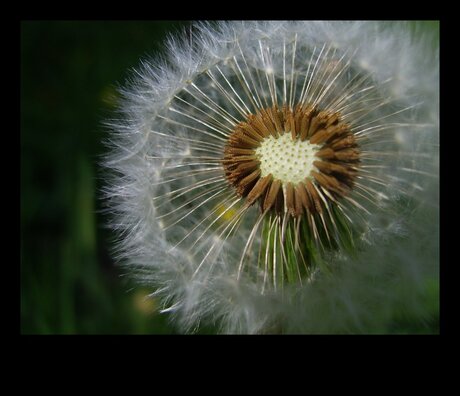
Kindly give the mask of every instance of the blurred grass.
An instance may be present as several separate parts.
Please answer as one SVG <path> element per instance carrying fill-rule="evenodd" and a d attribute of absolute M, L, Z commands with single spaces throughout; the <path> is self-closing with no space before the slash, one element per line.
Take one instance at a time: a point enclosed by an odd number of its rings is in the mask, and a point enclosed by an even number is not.
<path fill-rule="evenodd" d="M 139 58 L 157 50 L 167 33 L 184 26 L 186 22 L 133 22 L 23 21 L 21 26 L 21 244 L 21 332 L 27 334 L 59 334 L 174 333 L 165 318 L 157 314 L 154 302 L 144 300 L 148 290 L 136 289 L 122 276 L 122 270 L 114 266 L 108 252 L 110 236 L 103 226 L 105 220 L 98 212 L 100 208 L 97 192 L 101 184 L 97 163 L 103 150 L 101 142 L 106 136 L 101 123 L 114 107 L 115 85 L 126 78 L 128 69 L 137 65 Z"/>
<path fill-rule="evenodd" d="M 151 22 L 24 21 L 21 25 L 21 181 L 21 247 L 21 333 L 26 334 L 169 334 L 176 332 L 164 316 L 158 314 L 155 302 L 144 298 L 151 291 L 135 287 L 124 277 L 121 269 L 115 266 L 109 255 L 110 233 L 102 227 L 106 220 L 99 214 L 100 203 L 97 197 L 101 184 L 97 163 L 104 149 L 100 143 L 106 135 L 100 123 L 109 115 L 116 101 L 114 83 L 123 83 L 129 69 L 138 65 L 139 58 L 158 51 L 166 34 L 188 24 L 179 21 Z M 416 332 L 409 323 L 396 319 L 392 332 Z M 435 284 L 430 301 L 437 301 L 440 292 Z M 202 329 L 205 334 L 213 329 Z"/>

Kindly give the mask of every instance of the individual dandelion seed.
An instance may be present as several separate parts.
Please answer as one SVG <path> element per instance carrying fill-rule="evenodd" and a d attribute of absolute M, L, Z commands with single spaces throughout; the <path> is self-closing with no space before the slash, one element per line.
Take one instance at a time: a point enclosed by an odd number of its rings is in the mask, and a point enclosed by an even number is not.
<path fill-rule="evenodd" d="M 113 148 L 105 165 L 116 172 L 107 190 L 114 226 L 119 232 L 119 256 L 145 283 L 153 284 L 167 311 L 174 314 L 186 330 L 194 329 L 205 319 L 219 323 L 223 331 L 259 332 L 272 326 L 286 328 L 299 314 L 294 308 L 312 290 L 321 290 L 326 274 L 337 280 L 348 267 L 358 274 L 357 263 L 371 249 L 378 250 L 380 235 L 390 235 L 388 224 L 402 221 L 406 213 L 396 208 L 402 202 L 409 206 L 431 188 L 436 172 L 436 67 L 424 56 L 425 44 L 416 44 L 402 24 L 322 22 L 235 22 L 193 25 L 187 40 L 170 39 L 167 62 L 146 61 L 124 93 L 122 120 L 114 121 Z M 345 280 L 335 289 L 347 292 Z"/>

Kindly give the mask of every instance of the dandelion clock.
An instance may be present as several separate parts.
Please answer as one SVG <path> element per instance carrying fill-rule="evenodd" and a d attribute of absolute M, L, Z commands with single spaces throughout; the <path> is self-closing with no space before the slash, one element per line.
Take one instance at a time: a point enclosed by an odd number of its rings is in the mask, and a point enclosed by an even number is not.
<path fill-rule="evenodd" d="M 143 60 L 123 89 L 119 117 L 110 122 L 109 151 L 104 163 L 110 174 L 104 193 L 112 227 L 117 236 L 115 255 L 124 270 L 149 287 L 164 311 L 184 333 L 199 331 L 201 325 L 212 325 L 221 333 L 383 333 L 395 331 L 395 322 L 407 320 L 422 324 L 431 321 L 426 291 L 438 280 L 438 58 L 436 40 L 412 24 L 373 22 L 243 22 L 195 23 L 187 33 L 169 38 L 166 52 L 155 59 Z"/>

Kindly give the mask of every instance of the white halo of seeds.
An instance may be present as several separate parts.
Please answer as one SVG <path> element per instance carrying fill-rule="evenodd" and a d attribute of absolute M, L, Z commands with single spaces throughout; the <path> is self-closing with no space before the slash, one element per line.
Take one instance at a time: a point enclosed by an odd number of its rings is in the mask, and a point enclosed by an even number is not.
<path fill-rule="evenodd" d="M 105 140 L 111 151 L 104 159 L 106 183 L 100 188 L 108 206 L 102 208 L 115 236 L 114 260 L 123 262 L 123 274 L 129 270 L 142 285 L 151 288 L 151 296 L 185 331 L 196 332 L 206 323 L 226 334 L 233 333 L 367 333 L 381 329 L 403 309 L 414 322 L 426 322 L 424 290 L 438 280 L 439 227 L 439 85 L 439 28 L 430 29 L 434 36 L 406 22 L 290 21 L 244 21 L 238 22 L 199 22 L 179 36 L 170 36 L 165 51 L 151 59 L 143 59 L 119 93 L 120 110 L 105 125 L 114 131 Z M 291 130 L 291 125 L 308 125 L 312 117 L 302 116 L 314 106 L 319 110 L 340 113 L 339 122 L 349 124 L 349 131 L 324 143 L 326 155 L 318 156 L 323 168 L 307 183 L 279 188 L 279 180 L 262 183 L 254 151 L 269 135 Z M 303 141 L 315 138 L 313 130 L 301 136 Z M 329 237 L 338 248 L 329 250 Z M 334 171 L 339 163 L 344 171 Z"/>
<path fill-rule="evenodd" d="M 256 156 L 260 161 L 260 165 L 261 177 L 265 177 L 271 173 L 275 179 L 279 179 L 284 185 L 290 182 L 296 185 L 309 177 L 312 170 L 317 170 L 313 162 L 319 158 L 314 155 L 318 152 L 322 145 L 312 144 L 308 140 L 302 141 L 299 139 L 293 140 L 290 133 L 285 133 L 276 138 L 271 135 L 263 140 L 260 145 L 255 151 Z"/>

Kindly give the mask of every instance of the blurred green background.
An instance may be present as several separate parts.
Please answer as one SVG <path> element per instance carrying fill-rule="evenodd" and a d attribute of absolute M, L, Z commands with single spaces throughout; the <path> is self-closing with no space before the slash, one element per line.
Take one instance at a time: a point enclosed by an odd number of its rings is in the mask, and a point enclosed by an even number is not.
<path fill-rule="evenodd" d="M 105 218 L 99 213 L 101 205 L 98 194 L 101 184 L 101 175 L 97 165 L 104 150 L 101 141 L 107 137 L 101 122 L 113 111 L 116 100 L 116 84 L 123 84 L 129 69 L 138 65 L 139 59 L 160 49 L 165 36 L 188 24 L 180 21 L 156 22 L 63 21 L 22 21 L 21 28 L 21 259 L 21 332 L 25 334 L 52 334 L 173 333 L 174 329 L 168 325 L 166 318 L 157 314 L 154 301 L 144 299 L 148 290 L 136 288 L 124 277 L 121 269 L 115 266 L 109 255 L 110 235 L 104 228 Z"/>
<path fill-rule="evenodd" d="M 154 22 L 64 21 L 22 21 L 21 26 L 21 178 L 20 182 L 21 194 L 21 334 L 170 334 L 176 332 L 163 315 L 159 315 L 155 301 L 145 299 L 149 291 L 134 286 L 114 263 L 109 254 L 111 235 L 104 227 L 106 221 L 100 213 L 101 205 L 98 195 L 102 182 L 97 164 L 104 149 L 101 142 L 108 134 L 101 125 L 105 118 L 110 117 L 116 103 L 116 83 L 122 84 L 128 74 L 129 69 L 138 65 L 139 59 L 160 50 L 166 35 L 189 24 L 181 21 Z M 392 324 L 392 332 L 436 332 L 437 321 L 422 329 L 403 319 Z M 432 287 L 430 302 L 437 300 L 438 287 L 436 283 Z M 437 24 L 427 23 L 428 28 L 437 28 Z M 438 311 L 434 302 L 433 311 Z"/>

